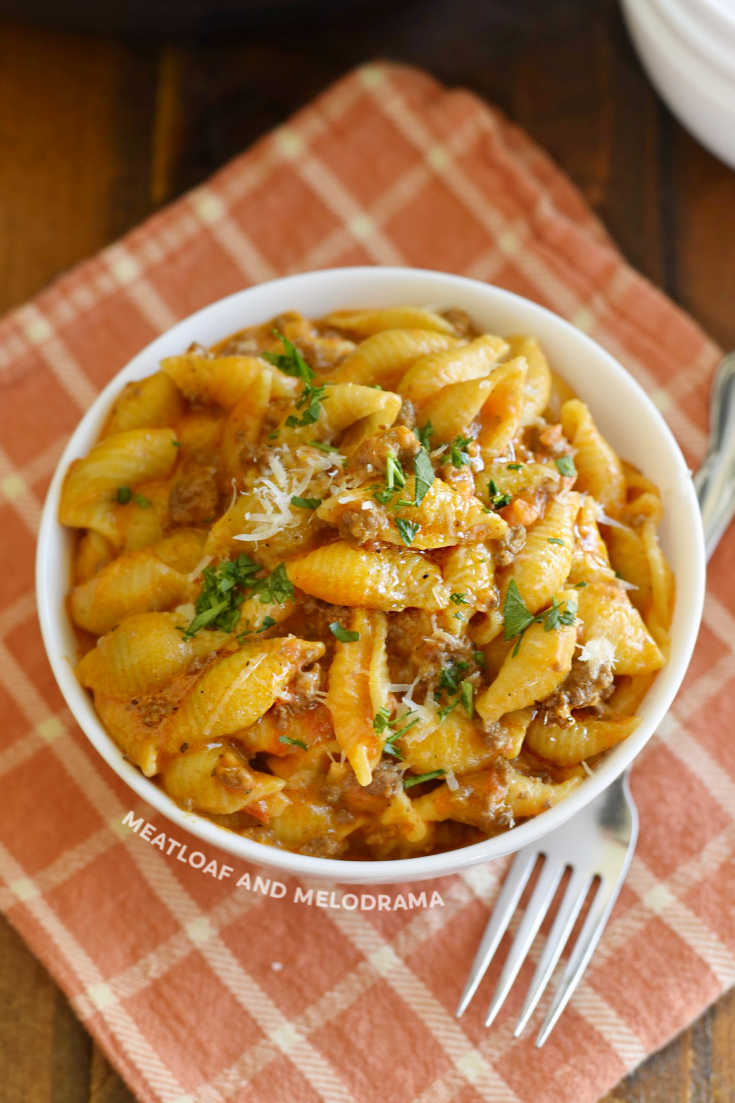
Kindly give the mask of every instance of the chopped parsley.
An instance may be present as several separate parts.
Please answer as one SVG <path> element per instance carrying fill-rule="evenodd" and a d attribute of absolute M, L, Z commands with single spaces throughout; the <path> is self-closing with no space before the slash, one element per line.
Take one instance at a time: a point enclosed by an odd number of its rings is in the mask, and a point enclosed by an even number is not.
<path fill-rule="evenodd" d="M 468 716 L 472 717 L 474 713 L 474 688 L 470 679 L 465 679 L 460 683 L 459 690 L 459 698 Z"/>
<path fill-rule="evenodd" d="M 466 451 L 467 446 L 472 443 L 472 439 L 462 436 L 457 436 L 449 445 L 449 450 L 442 460 L 442 464 L 448 463 L 457 468 L 469 464 L 469 456 Z"/>
<path fill-rule="evenodd" d="M 285 352 L 281 353 L 262 352 L 263 358 L 286 374 L 300 379 L 306 384 L 310 384 L 314 377 L 314 373 L 306 362 L 298 349 L 291 341 L 274 328 L 273 333 L 283 344 Z"/>
<path fill-rule="evenodd" d="M 233 631 L 238 621 L 246 589 L 253 589 L 257 583 L 257 575 L 261 568 L 258 563 L 243 554 L 232 560 L 226 560 L 213 567 L 205 567 L 202 573 L 202 589 L 195 605 L 195 616 L 184 631 L 185 638 L 191 637 L 202 628 L 210 626 L 228 632 Z"/>
<path fill-rule="evenodd" d="M 565 455 L 557 458 L 554 461 L 558 471 L 562 476 L 573 477 L 577 475 L 577 473 L 573 458 L 569 455 Z"/>
<path fill-rule="evenodd" d="M 416 435 L 423 448 L 428 450 L 430 446 L 430 440 L 434 432 L 434 430 L 431 422 L 429 419 L 423 427 L 416 427 L 415 430 Z"/>
<path fill-rule="evenodd" d="M 286 352 L 282 353 L 263 352 L 263 357 L 284 373 L 302 380 L 304 387 L 296 402 L 296 408 L 301 411 L 300 416 L 292 415 L 286 418 L 286 425 L 290 427 L 303 427 L 318 421 L 321 411 L 321 404 L 326 398 L 326 386 L 313 386 L 314 373 L 294 344 L 280 332 L 273 330 L 283 345 Z"/>
<path fill-rule="evenodd" d="M 450 599 L 453 604 L 458 605 L 469 605 L 470 603 L 467 599 L 465 594 L 461 592 L 455 592 L 450 595 Z"/>
<path fill-rule="evenodd" d="M 329 624 L 329 628 L 336 639 L 343 643 L 354 642 L 360 639 L 359 632 L 346 629 L 338 622 L 334 621 Z"/>
<path fill-rule="evenodd" d="M 492 508 L 498 510 L 506 506 L 511 502 L 512 498 L 509 493 L 500 493 L 494 480 L 490 479 L 488 483 L 488 492 Z"/>
<path fill-rule="evenodd" d="M 419 506 L 434 481 L 435 476 L 432 464 L 426 448 L 422 447 L 417 454 L 414 461 L 415 483 L 415 505 Z"/>
<path fill-rule="evenodd" d="M 550 544 L 554 544 L 559 545 L 563 547 L 565 546 L 563 540 L 557 537 L 551 537 L 546 541 Z"/>
<path fill-rule="evenodd" d="M 146 509 L 151 508 L 153 504 L 151 500 L 144 496 L 136 492 L 133 496 L 133 500 L 136 505 L 140 508 Z"/>
<path fill-rule="evenodd" d="M 476 664 L 481 668 L 485 668 L 486 664 L 486 660 L 484 652 L 478 649 L 473 651 L 473 658 Z"/>
<path fill-rule="evenodd" d="M 325 453 L 338 452 L 339 450 L 335 446 L 316 440 L 310 440 L 308 443 L 312 446 Z"/>
<path fill-rule="evenodd" d="M 373 720 L 373 727 L 377 735 L 385 735 L 383 752 L 393 757 L 402 758 L 400 751 L 395 745 L 396 741 L 419 722 L 419 718 L 412 710 L 391 720 L 389 708 L 383 705 L 378 711 Z M 402 721 L 408 721 L 405 725 Z M 399 723 L 404 726 L 398 727 Z"/>
<path fill-rule="evenodd" d="M 296 507 L 311 510 L 316 510 L 323 500 L 320 498 L 305 498 L 297 496 L 291 496 L 291 505 Z"/>
<path fill-rule="evenodd" d="M 228 632 L 234 631 L 240 616 L 240 610 L 246 596 L 257 596 L 262 603 L 281 603 L 293 598 L 294 590 L 282 563 L 264 578 L 257 577 L 262 570 L 262 566 L 243 553 L 233 560 L 224 560 L 215 567 L 205 567 L 202 573 L 202 589 L 195 605 L 195 616 L 184 631 L 185 638 L 190 638 L 205 626 Z M 275 623 L 270 617 L 266 617 L 258 631 Z"/>
<path fill-rule="evenodd" d="M 443 690 L 456 695 L 459 691 L 459 684 L 462 676 L 467 670 L 469 666 L 468 662 L 464 660 L 456 660 L 442 668 L 437 685 L 439 691 Z"/>
<path fill-rule="evenodd" d="M 264 619 L 257 631 L 259 633 L 263 632 L 277 623 L 275 619 L 268 615 Z"/>
<path fill-rule="evenodd" d="M 130 502 L 132 497 L 132 492 L 130 487 L 126 486 L 119 486 L 116 491 L 116 499 L 119 504 L 126 504 Z"/>
<path fill-rule="evenodd" d="M 581 581 L 575 584 L 574 583 L 574 588 L 577 589 L 582 589 L 584 588 L 589 584 L 585 581 Z"/>
<path fill-rule="evenodd" d="M 519 463 L 510 463 L 506 465 L 506 470 L 519 470 L 523 468 L 523 464 Z"/>
<path fill-rule="evenodd" d="M 292 738 L 287 735 L 279 735 L 279 742 L 297 747 L 305 751 L 309 749 L 306 744 L 301 740 Z"/>
<path fill-rule="evenodd" d="M 419 775 L 409 775 L 404 778 L 404 789 L 408 789 L 424 782 L 445 777 L 445 772 L 442 768 Z"/>
<path fill-rule="evenodd" d="M 171 442 L 173 447 L 178 448 L 182 447 L 181 442 L 181 441 L 177 439 L 173 439 Z"/>
<path fill-rule="evenodd" d="M 296 408 L 302 411 L 301 416 L 289 415 L 284 423 L 289 427 L 302 427 L 317 422 L 321 413 L 321 403 L 326 399 L 326 386 L 314 387 L 308 382 L 296 402 Z"/>
<path fill-rule="evenodd" d="M 401 464 L 393 452 L 389 451 L 386 458 L 386 466 L 385 489 L 391 491 L 404 488 L 406 480 Z"/>
<path fill-rule="evenodd" d="M 293 599 L 294 595 L 294 588 L 286 572 L 285 564 L 281 563 L 264 579 L 257 582 L 255 589 L 260 602 L 264 604 L 270 603 L 275 604 L 280 604 Z"/>
<path fill-rule="evenodd" d="M 504 637 L 506 641 L 518 638 L 512 653 L 513 657 L 518 653 L 525 631 L 534 623 L 542 624 L 546 632 L 557 629 L 563 625 L 574 625 L 577 612 L 576 606 L 565 603 L 557 603 L 556 598 L 552 599 L 552 605 L 534 615 L 527 608 L 514 579 L 511 579 L 506 594 L 503 609 Z"/>
<path fill-rule="evenodd" d="M 394 490 L 383 487 L 375 490 L 373 496 L 380 504 L 386 505 L 390 503 L 394 494 Z"/>
<path fill-rule="evenodd" d="M 406 546 L 410 546 L 415 538 L 420 528 L 420 523 L 400 518 L 395 518 L 395 523 L 403 542 Z"/>

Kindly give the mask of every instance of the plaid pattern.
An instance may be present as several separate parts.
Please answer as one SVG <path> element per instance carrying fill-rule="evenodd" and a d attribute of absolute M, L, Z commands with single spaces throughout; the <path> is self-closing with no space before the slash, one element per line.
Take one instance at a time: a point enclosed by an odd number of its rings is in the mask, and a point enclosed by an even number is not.
<path fill-rule="evenodd" d="M 735 979 L 735 819 L 735 744 L 727 733 L 735 665 L 734 536 L 725 541 L 714 561 L 700 643 L 685 687 L 633 773 L 642 826 L 636 859 L 601 946 L 567 1012 L 543 1051 L 511 1036 L 521 988 L 489 1033 L 480 1024 L 493 976 L 460 1023 L 452 1015 L 505 862 L 437 882 L 444 908 L 358 912 L 313 908 L 264 897 L 193 870 L 120 827 L 133 797 L 91 750 L 64 707 L 46 662 L 34 616 L 31 563 L 43 494 L 65 440 L 101 385 L 153 336 L 204 303 L 240 287 L 288 272 L 358 263 L 403 263 L 455 271 L 499 284 L 545 304 L 588 332 L 628 366 L 659 405 L 694 465 L 704 449 L 709 378 L 720 353 L 693 323 L 625 264 L 571 185 L 524 135 L 466 92 L 445 90 L 419 71 L 379 64 L 359 69 L 210 180 L 0 322 L 0 508 L 4 565 L 0 573 L 0 906 L 70 996 L 74 1008 L 142 1101 L 370 1102 L 592 1101 L 690 1021 Z"/>

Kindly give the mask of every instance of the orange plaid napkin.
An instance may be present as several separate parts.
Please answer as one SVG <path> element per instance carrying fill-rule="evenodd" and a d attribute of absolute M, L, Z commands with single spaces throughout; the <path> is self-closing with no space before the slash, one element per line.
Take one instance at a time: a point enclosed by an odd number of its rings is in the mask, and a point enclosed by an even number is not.
<path fill-rule="evenodd" d="M 439 891 L 443 907 L 362 911 L 293 903 L 293 884 L 280 900 L 198 871 L 120 825 L 129 807 L 191 849 L 198 845 L 142 806 L 91 750 L 64 707 L 47 665 L 35 619 L 31 566 L 42 497 L 65 440 L 97 391 L 144 343 L 192 310 L 242 286 L 288 272 L 358 263 L 400 263 L 460 272 L 504 286 L 550 306 L 610 349 L 645 384 L 694 464 L 704 451 L 709 378 L 719 352 L 690 320 L 627 266 L 569 182 L 523 134 L 467 92 L 445 90 L 424 74 L 398 66 L 361 67 L 202 186 L 61 280 L 0 323 L 2 569 L 0 573 L 0 906 L 69 995 L 77 1013 L 142 1101 L 351 1102 L 592 1101 L 701 1012 L 735 979 L 735 743 L 728 734 L 735 665 L 735 535 L 725 540 L 713 563 L 704 627 L 689 677 L 669 717 L 635 766 L 634 786 L 643 828 L 629 879 L 584 981 L 544 1050 L 512 1037 L 521 989 L 489 1033 L 481 1023 L 493 976 L 460 1022 L 452 1014 L 506 863 L 411 888 Z"/>

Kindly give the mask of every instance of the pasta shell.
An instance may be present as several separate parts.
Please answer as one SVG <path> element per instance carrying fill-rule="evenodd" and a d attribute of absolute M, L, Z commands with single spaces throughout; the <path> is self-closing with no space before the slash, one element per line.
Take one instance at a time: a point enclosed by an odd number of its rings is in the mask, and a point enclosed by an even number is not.
<path fill-rule="evenodd" d="M 433 331 L 451 335 L 454 331 L 450 321 L 431 310 L 422 307 L 406 306 L 396 306 L 373 309 L 349 310 L 336 310 L 324 318 L 324 323 L 328 326 L 365 337 L 387 330 L 402 330 L 409 329 Z"/>
<path fill-rule="evenodd" d="M 446 334 L 425 329 L 387 329 L 367 338 L 329 375 L 330 380 L 392 387 L 410 364 L 422 356 L 458 346 L 459 340 Z"/>
<path fill-rule="evenodd" d="M 422 404 L 447 385 L 487 376 L 491 368 L 507 349 L 507 344 L 502 338 L 491 335 L 484 335 L 465 345 L 421 357 L 408 369 L 401 379 L 397 388 L 403 396 L 418 405 Z"/>
<path fill-rule="evenodd" d="M 264 714 L 284 691 L 299 668 L 324 654 L 324 645 L 288 636 L 246 643 L 236 652 L 219 659 L 205 670 L 166 724 L 162 733 L 163 747 L 169 753 L 176 752 L 182 743 L 192 745 L 216 739 L 247 727 Z"/>
<path fill-rule="evenodd" d="M 337 641 L 329 677 L 329 687 L 326 704 L 331 714 L 336 738 L 352 767 L 358 782 L 362 786 L 370 785 L 372 772 L 381 758 L 383 742 L 376 732 L 373 724 L 375 716 L 388 703 L 389 681 L 385 645 L 387 623 L 384 613 L 359 609 L 352 612 L 348 631 L 357 633 L 358 639 L 349 641 Z"/>
<path fill-rule="evenodd" d="M 160 371 L 140 380 L 136 380 L 126 384 L 113 406 L 102 430 L 101 439 L 119 432 L 135 429 L 173 426 L 184 413 L 184 406 L 180 392 L 166 373 Z"/>
<path fill-rule="evenodd" d="M 287 563 L 287 573 L 294 585 L 305 592 L 331 603 L 397 612 L 409 606 L 433 610 L 444 608 L 449 604 L 449 591 L 438 568 L 418 553 L 403 549 L 385 548 L 377 552 L 367 551 L 340 541 L 321 547 Z"/>

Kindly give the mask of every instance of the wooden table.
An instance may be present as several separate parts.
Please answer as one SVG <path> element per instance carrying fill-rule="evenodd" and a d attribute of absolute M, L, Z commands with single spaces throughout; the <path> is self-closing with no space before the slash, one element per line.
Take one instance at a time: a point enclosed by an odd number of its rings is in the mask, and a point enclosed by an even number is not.
<path fill-rule="evenodd" d="M 631 262 L 687 309 L 723 346 L 735 347 L 735 175 L 688 136 L 657 99 L 639 66 L 613 0 L 512 1 L 434 0 L 408 4 L 397 1 L 337 20 L 270 25 L 197 41 L 88 36 L 0 25 L 0 310 L 21 302 L 73 263 L 94 252 L 185 189 L 198 182 L 356 63 L 379 55 L 422 65 L 446 83 L 466 85 L 499 105 L 543 145 L 574 179 Z M 64 997 L 10 927 L 0 919 L 0 1098 L 8 1103 L 121 1103 L 133 1098 L 74 1017 Z M 731 993 L 607 1097 L 606 1103 L 726 1103 L 735 1099 L 735 993 Z"/>

